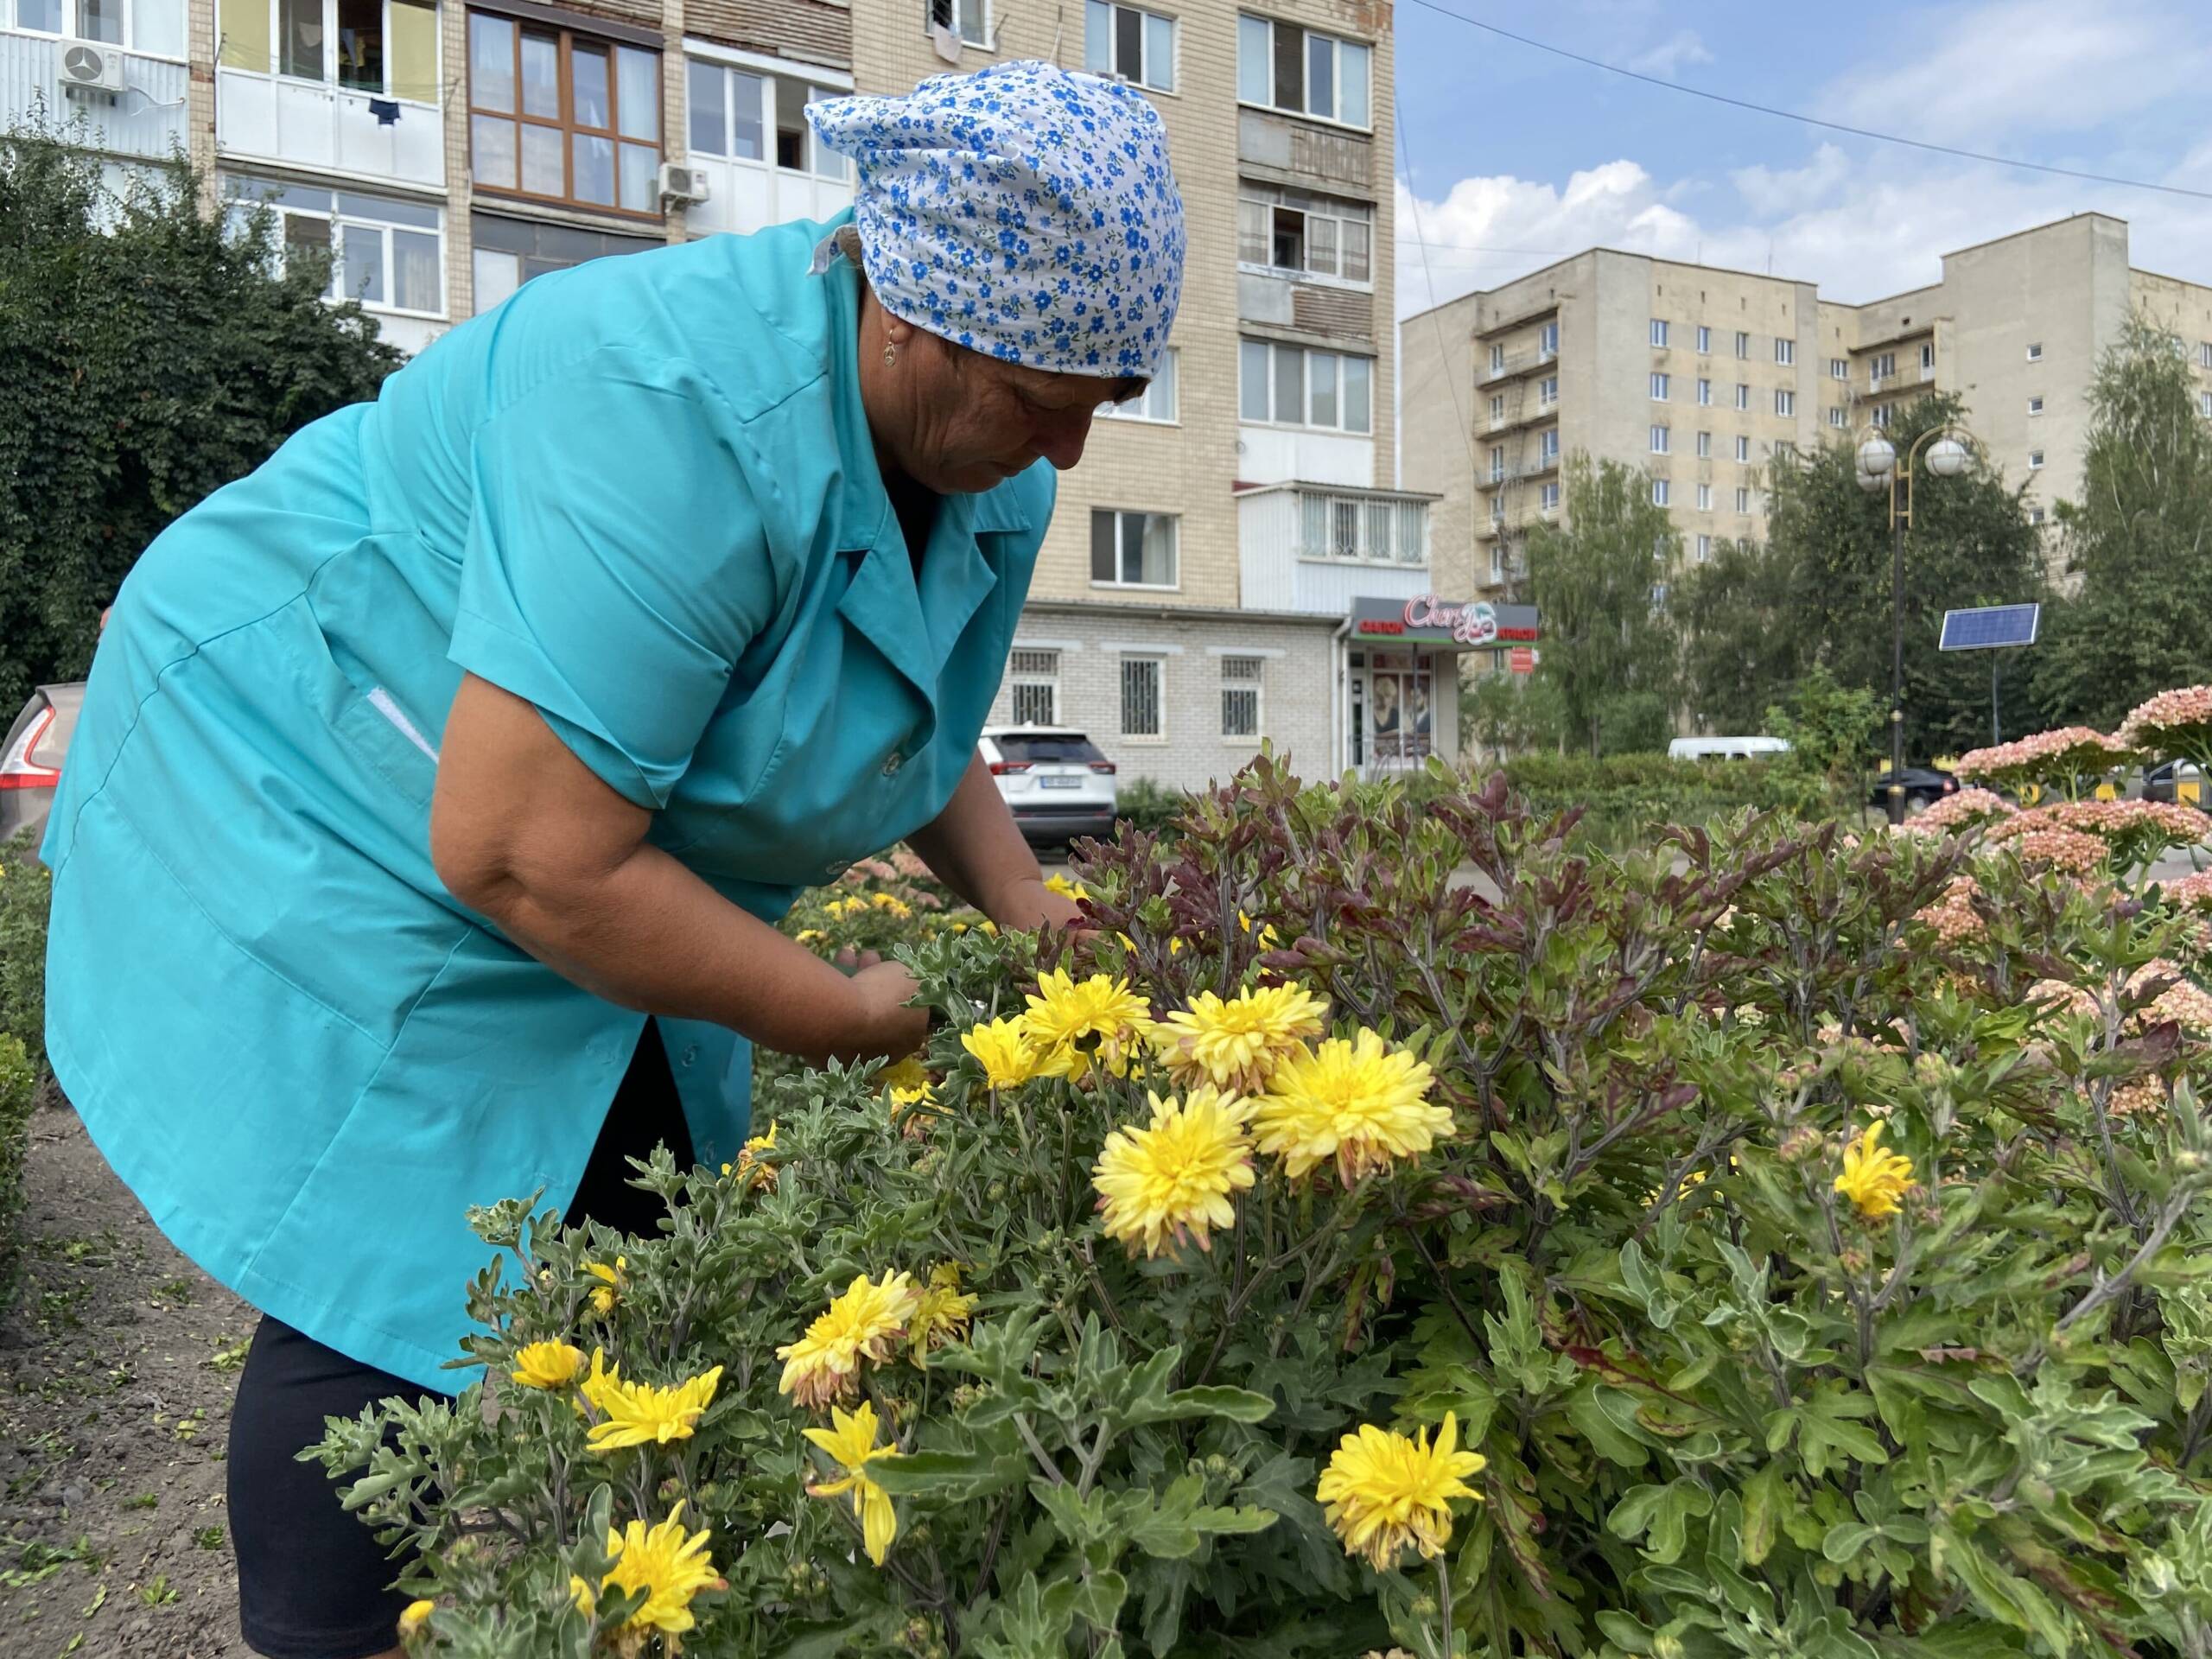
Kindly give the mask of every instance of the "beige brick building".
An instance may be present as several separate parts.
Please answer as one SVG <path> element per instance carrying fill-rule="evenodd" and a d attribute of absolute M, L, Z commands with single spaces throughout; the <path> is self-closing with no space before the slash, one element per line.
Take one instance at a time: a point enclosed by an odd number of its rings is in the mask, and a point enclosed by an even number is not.
<path fill-rule="evenodd" d="M 1780 445 L 1847 441 L 1931 389 L 1959 395 L 1967 426 L 2008 478 L 2027 480 L 2030 514 L 2039 521 L 2078 484 L 2094 365 L 2134 308 L 2173 334 L 2199 370 L 2201 413 L 2212 419 L 2212 288 L 2133 269 L 2124 221 L 2088 213 L 1944 255 L 1940 283 L 1855 307 L 1822 301 L 1808 283 L 1595 249 L 1494 289 L 1465 296 L 1406 321 L 1405 479 L 1439 495 L 1435 534 L 1440 582 L 1465 591 L 1497 594 L 1519 573 L 1528 527 L 1559 513 L 1559 459 L 1580 452 L 1646 468 L 1681 537 L 1684 560 L 1695 563 L 1719 539 L 1764 537 L 1764 467 Z"/>
<path fill-rule="evenodd" d="M 1497 619 L 1432 603 L 1427 496 L 1394 490 L 1393 26 L 1389 0 L 137 0 L 111 45 L 116 86 L 72 91 L 120 165 L 183 142 L 210 171 L 215 203 L 264 200 L 280 215 L 284 244 L 332 251 L 334 293 L 360 298 L 387 337 L 414 351 L 541 273 L 590 258 L 840 212 L 851 199 L 849 165 L 813 141 L 804 105 L 844 92 L 902 92 L 926 76 L 1027 56 L 1124 78 L 1160 111 L 1185 197 L 1190 251 L 1171 365 L 1138 404 L 1098 420 L 1084 461 L 1063 478 L 1017 657 L 1026 690 L 1001 694 L 1000 715 L 1082 727 L 1128 772 L 1191 785 L 1226 775 L 1270 739 L 1309 773 L 1408 765 L 1453 744 L 1452 655 Z M 92 0 L 0 0 L 0 116 L 56 76 L 58 48 L 114 14 Z"/>

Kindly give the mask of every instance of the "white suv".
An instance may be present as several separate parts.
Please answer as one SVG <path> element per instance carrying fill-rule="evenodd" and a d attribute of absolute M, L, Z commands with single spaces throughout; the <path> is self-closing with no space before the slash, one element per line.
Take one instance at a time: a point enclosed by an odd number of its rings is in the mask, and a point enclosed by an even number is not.
<path fill-rule="evenodd" d="M 1033 727 L 995 727 L 982 731 L 978 748 L 1024 836 L 1033 842 L 1064 842 L 1078 836 L 1105 837 L 1111 835 L 1117 802 L 1115 766 L 1079 731 Z"/>

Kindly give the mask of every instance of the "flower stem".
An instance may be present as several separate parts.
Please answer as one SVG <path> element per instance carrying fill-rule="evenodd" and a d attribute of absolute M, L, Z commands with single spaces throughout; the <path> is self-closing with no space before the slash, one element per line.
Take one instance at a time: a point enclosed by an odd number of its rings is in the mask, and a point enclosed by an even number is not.
<path fill-rule="evenodd" d="M 1441 1659 L 1456 1659 L 1456 1641 L 1454 1632 L 1454 1618 L 1449 1550 L 1440 1553 L 1435 1562 L 1438 1585 L 1438 1599 L 1442 1627 Z"/>

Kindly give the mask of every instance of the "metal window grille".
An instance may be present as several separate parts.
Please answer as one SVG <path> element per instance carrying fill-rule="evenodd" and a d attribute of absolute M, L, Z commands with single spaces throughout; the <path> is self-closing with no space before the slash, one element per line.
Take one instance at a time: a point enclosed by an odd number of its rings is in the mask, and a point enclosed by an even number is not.
<path fill-rule="evenodd" d="M 1011 719 L 1014 724 L 1049 727 L 1057 724 L 1057 701 L 1061 653 L 1056 650 L 1016 648 L 1009 655 Z"/>
<path fill-rule="evenodd" d="M 1125 658 L 1121 664 L 1122 733 L 1126 737 L 1154 737 L 1162 735 L 1162 662 L 1160 658 Z"/>
<path fill-rule="evenodd" d="M 1260 731 L 1260 706 L 1263 659 L 1253 657 L 1225 657 L 1221 658 L 1222 696 L 1222 731 L 1224 737 L 1257 737 Z"/>

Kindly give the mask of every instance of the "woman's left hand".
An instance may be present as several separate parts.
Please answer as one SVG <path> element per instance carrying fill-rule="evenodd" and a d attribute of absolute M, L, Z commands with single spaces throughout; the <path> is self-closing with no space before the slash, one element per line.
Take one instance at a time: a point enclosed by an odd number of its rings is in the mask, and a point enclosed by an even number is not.
<path fill-rule="evenodd" d="M 1081 927 L 1084 919 L 1079 906 L 1072 899 L 1046 887 L 1040 873 L 1010 882 L 995 896 L 988 909 L 992 920 L 1001 927 L 1027 931 L 1045 925 Z"/>

